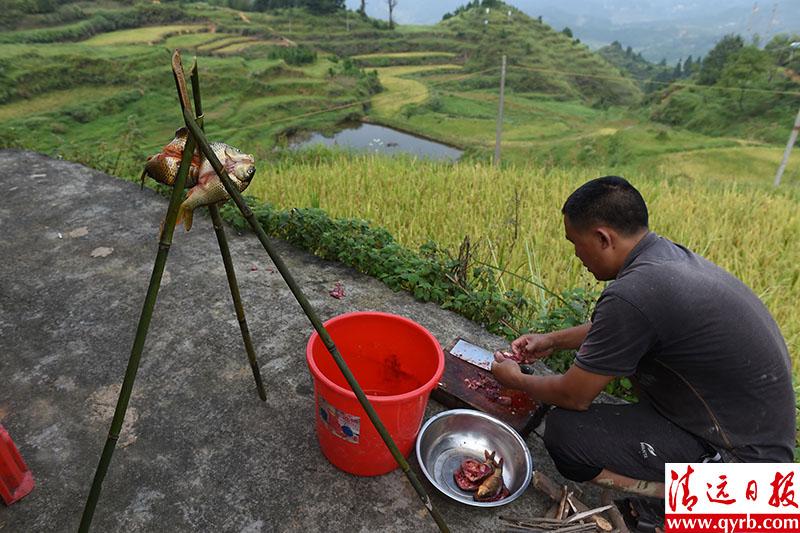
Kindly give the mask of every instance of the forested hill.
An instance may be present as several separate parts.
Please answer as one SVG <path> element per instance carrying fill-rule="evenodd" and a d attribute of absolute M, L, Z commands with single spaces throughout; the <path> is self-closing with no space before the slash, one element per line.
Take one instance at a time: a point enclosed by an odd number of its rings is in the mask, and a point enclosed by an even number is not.
<path fill-rule="evenodd" d="M 26 146 L 50 153 L 88 150 L 93 143 L 141 135 L 149 149 L 174 133 L 172 82 L 165 51 L 178 48 L 188 56 L 197 55 L 216 115 L 213 122 L 232 141 L 267 153 L 285 134 L 328 128 L 345 119 L 369 119 L 457 145 L 482 158 L 492 157 L 502 56 L 507 57 L 506 90 L 505 159 L 575 165 L 635 162 L 677 149 L 664 141 L 664 127 L 675 127 L 674 144 L 679 147 L 716 145 L 724 136 L 783 145 L 796 111 L 799 91 L 800 54 L 789 47 L 799 36 L 776 35 L 762 49 L 733 35 L 725 38 L 704 58 L 685 58 L 677 65 L 651 64 L 620 42 L 594 53 L 566 29 L 559 31 L 499 0 L 472 0 L 431 26 L 404 26 L 373 19 L 358 11 L 344 11 L 342 0 L 234 0 L 141 2 L 137 0 L 9 0 L 0 35 L 0 146 Z M 647 148 L 636 128 L 652 130 L 653 144 Z M 685 130 L 716 138 L 686 140 Z M 125 123 L 130 136 L 115 133 Z"/>
<path fill-rule="evenodd" d="M 640 97 L 640 90 L 630 81 L 622 79 L 620 70 L 578 41 L 507 4 L 493 0 L 474 1 L 457 10 L 456 14 L 432 26 L 390 27 L 387 23 L 336 8 L 336 0 L 324 2 L 305 0 L 306 7 L 287 9 L 265 9 L 281 2 L 256 2 L 251 9 L 261 6 L 265 11 L 247 11 L 244 18 L 232 10 L 222 10 L 201 2 L 168 2 L 140 4 L 125 1 L 116 6 L 108 2 L 72 2 L 59 0 L 12 0 L 12 9 L 21 16 L 3 19 L 6 24 L 15 24 L 14 31 L 0 33 L 0 42 L 38 42 L 79 41 L 100 33 L 155 24 L 198 23 L 213 24 L 217 31 L 269 38 L 288 35 L 293 43 L 308 45 L 322 52 L 329 52 L 341 57 L 373 53 L 432 51 L 453 53 L 452 62 L 463 67 L 464 72 L 490 71 L 486 76 L 473 76 L 470 82 L 473 87 L 497 86 L 502 55 L 506 55 L 509 67 L 507 87 L 556 94 L 565 99 L 580 98 L 590 105 L 612 105 L 636 103 Z M 234 2 L 227 2 L 236 7 L 243 7 Z"/>

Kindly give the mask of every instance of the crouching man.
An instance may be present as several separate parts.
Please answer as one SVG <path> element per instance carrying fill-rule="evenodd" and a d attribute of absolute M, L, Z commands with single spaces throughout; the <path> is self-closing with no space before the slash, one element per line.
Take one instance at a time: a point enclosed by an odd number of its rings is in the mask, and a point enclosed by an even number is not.
<path fill-rule="evenodd" d="M 556 407 L 547 415 L 544 442 L 558 470 L 565 478 L 663 499 L 665 463 L 714 461 L 737 462 L 792 462 L 796 432 L 795 403 L 788 349 L 777 324 L 759 298 L 736 277 L 687 249 L 648 230 L 648 210 L 640 193 L 622 177 L 608 176 L 585 183 L 568 197 L 562 209 L 567 239 L 574 245 L 575 254 L 599 281 L 615 280 L 603 290 L 588 324 L 540 335 L 525 335 L 515 340 L 510 349 L 530 361 L 550 355 L 556 349 L 578 349 L 574 362 L 564 375 L 536 376 L 522 374 L 517 363 L 498 354 L 491 370 L 501 385 L 529 392 L 534 397 Z M 630 376 L 638 393 L 639 403 L 620 405 L 592 403 L 605 386 L 616 376 Z"/>

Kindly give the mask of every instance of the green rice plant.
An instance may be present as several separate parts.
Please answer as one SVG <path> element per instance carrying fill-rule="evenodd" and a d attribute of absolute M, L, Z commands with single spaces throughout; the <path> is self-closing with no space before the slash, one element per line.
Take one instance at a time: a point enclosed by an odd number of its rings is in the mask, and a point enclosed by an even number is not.
<path fill-rule="evenodd" d="M 147 43 L 160 42 L 168 35 L 189 32 L 195 32 L 207 30 L 207 26 L 201 25 L 191 25 L 182 24 L 174 25 L 156 26 L 115 31 L 96 35 L 84 41 L 84 44 L 92 46 L 110 46 L 126 44 Z"/>
<path fill-rule="evenodd" d="M 545 287 L 557 294 L 577 287 L 591 294 L 602 288 L 575 257 L 570 243 L 565 239 L 560 207 L 568 195 L 583 182 L 603 174 L 595 169 L 545 169 L 541 167 L 509 167 L 496 172 L 490 164 L 446 164 L 404 157 L 391 158 L 330 152 L 326 157 L 305 157 L 302 153 L 282 155 L 269 163 L 268 179 L 253 181 L 250 191 L 284 209 L 317 205 L 332 216 L 363 218 L 388 229 L 401 245 L 414 248 L 431 239 L 447 250 L 456 250 L 467 235 L 476 245 L 476 258 L 494 267 L 507 264 L 516 276 L 502 275 L 506 292 L 519 291 L 530 301 L 543 301 L 539 287 Z M 794 309 L 800 288 L 800 211 L 797 207 L 800 197 L 798 189 L 732 183 L 706 182 L 668 175 L 624 174 L 644 195 L 651 212 L 651 229 L 706 256 L 741 279 L 761 297 L 781 327 L 793 357 L 795 369 L 800 368 L 800 319 Z M 535 265 L 523 246 L 512 248 L 514 230 L 536 253 Z M 518 227 L 509 229 L 507 222 L 514 212 L 515 191 L 519 191 Z M 536 287 L 529 281 L 531 269 L 536 273 Z M 530 314 L 527 321 L 532 324 L 536 317 Z"/>

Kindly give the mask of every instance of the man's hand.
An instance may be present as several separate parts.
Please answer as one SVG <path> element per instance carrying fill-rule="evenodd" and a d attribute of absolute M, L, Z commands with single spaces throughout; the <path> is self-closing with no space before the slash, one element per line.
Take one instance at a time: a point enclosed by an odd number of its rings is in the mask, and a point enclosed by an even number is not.
<path fill-rule="evenodd" d="M 518 363 L 511 359 L 506 357 L 499 351 L 494 353 L 495 360 L 492 365 L 491 371 L 497 381 L 503 386 L 509 388 L 516 389 L 520 389 L 519 378 L 523 375 Z"/>
<path fill-rule="evenodd" d="M 525 334 L 513 341 L 511 345 L 512 352 L 516 355 L 521 355 L 525 361 L 530 362 L 550 355 L 554 350 L 555 346 L 553 340 L 546 334 Z"/>

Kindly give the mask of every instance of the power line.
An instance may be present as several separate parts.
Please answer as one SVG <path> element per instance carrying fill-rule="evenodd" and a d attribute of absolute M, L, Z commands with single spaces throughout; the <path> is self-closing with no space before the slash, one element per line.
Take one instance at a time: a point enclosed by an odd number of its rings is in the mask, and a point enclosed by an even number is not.
<path fill-rule="evenodd" d="M 800 97 L 800 92 L 736 87 L 725 87 L 676 82 L 660 81 L 631 77 L 597 74 L 590 74 L 573 72 L 550 68 L 538 67 L 526 67 L 517 65 L 506 68 L 511 71 L 525 71 L 555 74 L 567 77 L 590 78 L 618 81 L 630 81 L 691 88 L 749 92 L 754 93 L 796 96 Z M 373 97 L 358 100 L 304 113 L 256 123 L 244 126 L 219 128 L 221 132 L 232 133 L 257 128 L 262 128 L 283 122 L 290 122 L 339 110 L 362 105 L 369 103 Z M 455 83 L 476 77 L 489 72 L 497 70 L 501 67 L 494 66 L 486 69 L 443 80 L 435 81 L 427 84 L 426 87 L 436 87 L 446 84 Z M 409 91 L 401 91 L 393 93 L 397 98 L 404 99 L 401 104 L 410 103 L 417 94 Z M 164 143 L 154 144 L 148 146 L 160 146 Z M 84 143 L 89 144 L 91 140 Z"/>
<path fill-rule="evenodd" d="M 219 128 L 220 131 L 231 133 L 242 131 L 255 128 L 261 128 L 283 122 L 287 122 L 318 115 L 347 108 L 366 104 L 370 102 L 373 97 L 363 99 L 351 102 L 301 114 L 284 117 L 268 121 L 260 122 L 251 125 L 225 128 L 226 127 Z M 493 70 L 497 70 L 497 66 L 467 74 L 450 79 L 431 83 L 427 86 L 432 87 L 447 83 L 451 83 L 472 78 Z M 393 93 L 400 98 L 408 97 L 411 93 L 409 91 Z M 403 104 L 413 101 L 409 97 Z M 152 146 L 161 146 L 162 142 L 157 145 L 153 144 Z"/>
<path fill-rule="evenodd" d="M 800 92 L 749 88 L 703 85 L 670 81 L 660 81 L 631 77 L 618 76 L 594 74 L 587 74 L 564 71 L 553 69 L 516 66 L 512 69 L 517 70 L 544 72 L 576 77 L 607 79 L 621 81 L 637 81 L 643 83 L 654 83 L 658 84 L 707 89 L 753 92 L 794 96 L 800 96 Z"/>

